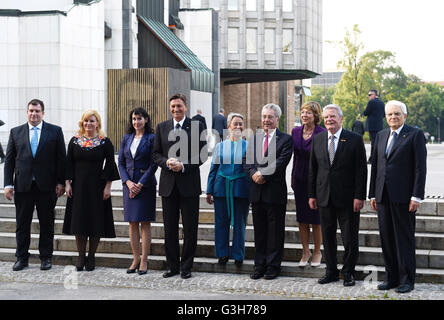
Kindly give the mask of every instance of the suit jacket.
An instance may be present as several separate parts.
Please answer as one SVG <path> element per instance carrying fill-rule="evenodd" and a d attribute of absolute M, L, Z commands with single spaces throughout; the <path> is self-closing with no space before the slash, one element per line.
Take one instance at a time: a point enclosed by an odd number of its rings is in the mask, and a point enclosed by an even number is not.
<path fill-rule="evenodd" d="M 193 117 L 192 116 L 192 120 L 197 120 L 201 122 L 203 126 L 204 130 L 207 130 L 207 126 L 205 117 L 204 117 L 199 114 L 198 114 Z"/>
<path fill-rule="evenodd" d="M 171 147 L 176 144 L 176 141 L 168 141 L 168 136 L 173 129 L 173 118 L 158 124 L 154 141 L 153 161 L 162 169 L 161 172 L 159 186 L 159 196 L 168 197 L 172 192 L 175 185 L 176 185 L 181 196 L 186 197 L 198 196 L 202 193 L 201 186 L 200 172 L 199 167 L 207 160 L 208 154 L 206 150 L 206 140 L 200 139 L 203 129 L 202 124 L 198 121 L 192 121 L 187 117 L 184 121 L 181 134 L 188 136 L 187 145 L 188 149 L 183 151 L 180 158 L 184 165 L 184 172 L 174 172 L 167 167 L 166 162 L 169 158 L 169 152 Z M 202 152 L 204 158 L 199 157 Z M 194 130 L 192 138 L 192 130 Z"/>
<path fill-rule="evenodd" d="M 152 157 L 154 146 L 155 134 L 145 132 L 139 144 L 134 159 L 133 157 L 130 148 L 136 134 L 125 134 L 122 140 L 119 153 L 118 164 L 120 174 L 123 185 L 129 180 L 135 183 L 139 182 L 146 186 L 155 186 L 157 183 L 155 173 L 158 167 L 154 162 Z"/>
<path fill-rule="evenodd" d="M 382 119 L 384 118 L 385 114 L 385 106 L 383 102 L 378 98 L 369 101 L 365 110 L 364 111 L 364 115 L 367 116 L 366 126 L 368 131 L 379 131 L 383 129 L 383 123 Z"/>
<path fill-rule="evenodd" d="M 310 158 L 308 181 L 308 198 L 317 198 L 317 203 L 319 207 L 329 207 L 329 199 L 334 206 L 340 208 L 347 207 L 353 204 L 353 199 L 365 200 L 366 196 L 367 178 L 367 168 L 365 148 L 362 137 L 352 132 L 343 129 L 340 136 L 334 160 L 331 166 L 328 153 L 328 131 L 320 133 L 313 137 Z"/>
<path fill-rule="evenodd" d="M 227 119 L 220 113 L 215 116 L 214 116 L 212 124 L 212 129 L 217 130 L 221 138 L 223 135 L 223 130 L 226 129 L 227 129 Z"/>
<path fill-rule="evenodd" d="M 262 153 L 264 136 L 263 132 L 258 133 L 251 138 L 248 142 L 247 152 L 243 158 L 243 167 L 250 179 L 250 201 L 254 203 L 261 201 L 266 203 L 277 204 L 286 204 L 287 202 L 286 168 L 292 156 L 293 148 L 293 141 L 290 135 L 283 133 L 276 129 L 275 134 L 269 143 L 269 146 L 265 154 L 264 161 L 262 158 Z M 258 171 L 260 170 L 266 182 L 261 185 L 255 183 L 251 178 Z M 275 150 L 275 154 L 271 153 Z"/>
<path fill-rule="evenodd" d="M 396 203 L 409 203 L 412 197 L 423 199 L 425 191 L 426 169 L 426 158 L 427 154 L 425 137 L 422 131 L 404 124 L 388 158 L 386 156 L 386 147 L 391 130 L 389 128 L 382 131 L 377 134 L 375 142 L 375 147 L 373 151 L 369 198 L 375 198 L 378 203 L 382 202 L 382 198 L 384 186 L 386 186 L 390 201 Z"/>
<path fill-rule="evenodd" d="M 4 171 L 4 186 L 13 185 L 16 192 L 28 192 L 31 188 L 32 182 L 34 177 L 38 187 L 41 191 L 46 192 L 55 190 L 56 185 L 60 184 L 64 185 L 65 181 L 66 151 L 62 129 L 58 126 L 43 122 L 38 146 L 35 157 L 33 157 L 30 145 L 29 130 L 28 123 L 11 129 L 7 149 Z"/>

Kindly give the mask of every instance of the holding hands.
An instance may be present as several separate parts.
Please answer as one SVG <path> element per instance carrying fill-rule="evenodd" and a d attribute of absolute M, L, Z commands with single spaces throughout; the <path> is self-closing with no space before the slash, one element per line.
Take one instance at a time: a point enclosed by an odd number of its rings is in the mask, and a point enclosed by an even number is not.
<path fill-rule="evenodd" d="M 129 196 L 131 199 L 137 196 L 141 191 L 143 186 L 143 184 L 139 183 L 141 182 L 137 183 L 137 184 L 129 180 L 126 183 L 127 186 L 130 192 L 130 196 Z"/>

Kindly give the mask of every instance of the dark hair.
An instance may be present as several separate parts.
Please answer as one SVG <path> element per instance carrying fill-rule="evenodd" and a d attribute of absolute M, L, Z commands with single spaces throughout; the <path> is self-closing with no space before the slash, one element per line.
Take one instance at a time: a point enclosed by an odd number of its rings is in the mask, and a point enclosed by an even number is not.
<path fill-rule="evenodd" d="M 154 131 L 151 124 L 151 120 L 149 115 L 146 110 L 141 107 L 137 107 L 129 112 L 129 124 L 127 130 L 127 134 L 131 134 L 135 132 L 135 130 L 132 123 L 132 119 L 133 115 L 139 115 L 146 119 L 147 121 L 145 125 L 145 132 L 150 133 L 154 133 Z"/>
<path fill-rule="evenodd" d="M 29 110 L 29 105 L 31 105 L 35 106 L 40 105 L 41 107 L 42 113 L 44 110 L 44 105 L 43 101 L 36 99 L 32 99 L 28 104 L 27 110 L 28 108 Z"/>
<path fill-rule="evenodd" d="M 378 95 L 378 91 L 376 89 L 373 89 L 369 90 L 369 92 L 373 92 L 377 97 Z"/>
<path fill-rule="evenodd" d="M 185 95 L 181 93 L 177 93 L 173 95 L 172 95 L 169 100 L 170 103 L 171 101 L 177 99 L 181 99 L 184 103 L 186 107 L 187 105 L 187 99 Z"/>

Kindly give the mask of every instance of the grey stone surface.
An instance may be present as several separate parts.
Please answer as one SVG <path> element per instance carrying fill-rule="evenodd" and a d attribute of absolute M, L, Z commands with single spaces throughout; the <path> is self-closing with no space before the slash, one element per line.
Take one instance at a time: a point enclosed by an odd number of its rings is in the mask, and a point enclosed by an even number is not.
<path fill-rule="evenodd" d="M 31 264 L 30 267 L 18 272 L 12 271 L 12 262 L 0 262 L 0 299 L 23 300 L 53 299 L 64 300 L 89 299 L 96 300 L 132 299 L 175 300 L 179 299 L 190 300 L 237 300 L 248 299 L 252 300 L 269 299 L 371 300 L 444 300 L 444 284 L 415 284 L 415 290 L 407 294 L 398 294 L 394 290 L 384 291 L 378 291 L 374 287 L 378 282 L 357 281 L 356 286 L 347 288 L 343 286 L 341 281 L 325 285 L 318 285 L 317 279 L 281 276 L 274 280 L 251 280 L 248 275 L 195 272 L 190 279 L 184 280 L 177 276 L 165 280 L 162 276 L 163 271 L 148 270 L 147 275 L 126 274 L 125 269 L 99 267 L 91 272 L 76 272 L 73 266 L 54 266 L 50 271 L 41 271 L 38 264 Z"/>

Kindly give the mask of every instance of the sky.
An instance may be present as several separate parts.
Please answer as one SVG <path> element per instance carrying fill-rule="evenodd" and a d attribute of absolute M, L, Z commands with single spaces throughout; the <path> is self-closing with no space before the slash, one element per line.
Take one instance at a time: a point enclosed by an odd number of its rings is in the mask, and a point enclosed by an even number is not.
<path fill-rule="evenodd" d="M 365 46 L 363 52 L 379 50 L 390 51 L 395 54 L 396 63 L 408 74 L 413 74 L 426 81 L 444 81 L 444 0 L 323 0 L 323 72 L 337 70 L 336 65 L 342 55 L 339 49 L 326 42 L 328 40 L 333 41 L 342 40 L 345 35 L 346 29 L 352 30 L 354 24 L 358 24 L 361 34 L 361 40 Z"/>

